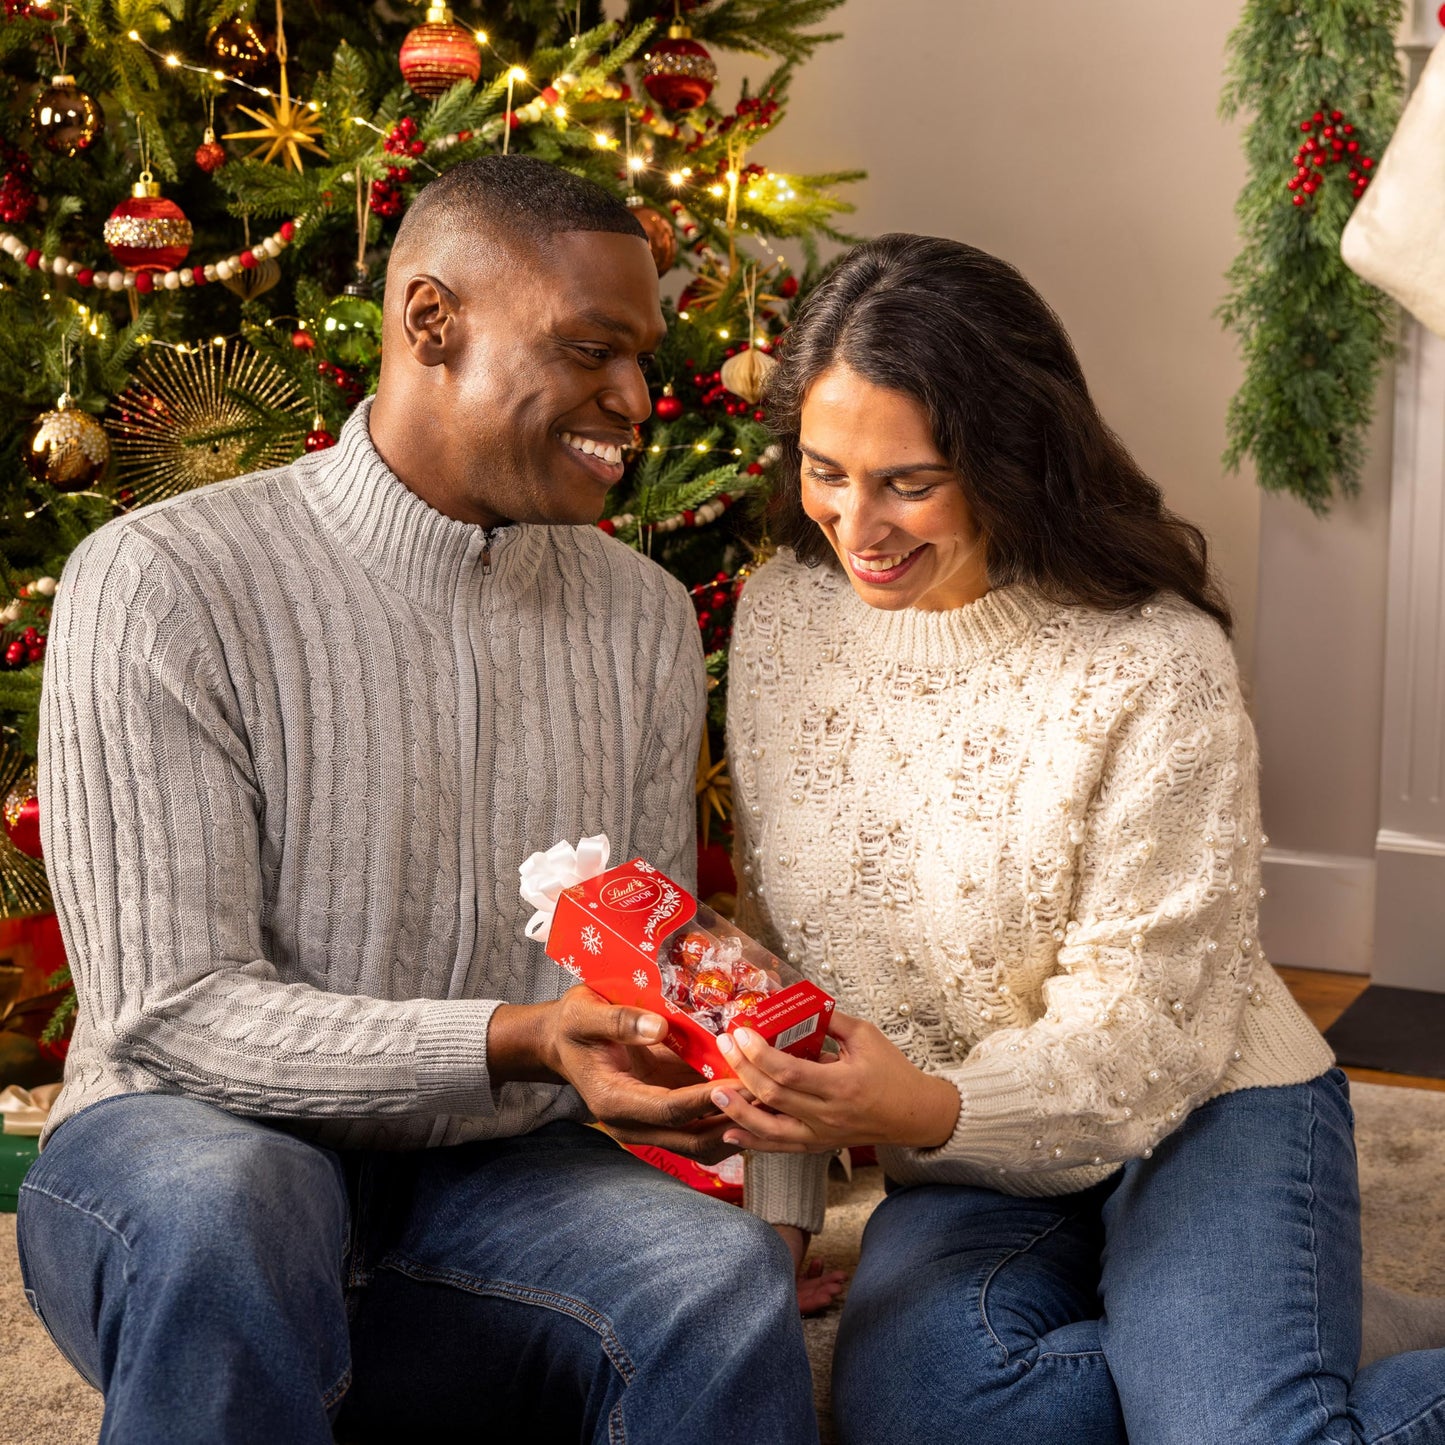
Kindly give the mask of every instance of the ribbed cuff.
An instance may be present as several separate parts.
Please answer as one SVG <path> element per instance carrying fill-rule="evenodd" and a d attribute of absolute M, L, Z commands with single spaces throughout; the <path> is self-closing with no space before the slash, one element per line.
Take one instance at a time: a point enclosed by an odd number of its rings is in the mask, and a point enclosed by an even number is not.
<path fill-rule="evenodd" d="M 960 1090 L 960 1108 L 952 1134 L 943 1144 L 929 1149 L 898 1149 L 891 1152 L 914 1160 L 924 1167 L 957 1156 L 983 1166 L 1006 1163 L 1016 1153 L 1019 1136 L 1037 1114 L 1037 1104 L 1032 1092 L 1012 1067 L 998 1060 L 977 1059 L 960 1072 L 960 1078 L 942 1074 Z"/>
<path fill-rule="evenodd" d="M 1244 1005 L 1237 1041 L 1240 1059 L 1231 1064 L 1217 1093 L 1243 1088 L 1306 1083 L 1328 1070 L 1336 1062 L 1331 1048 L 1296 1003 L 1272 967 L 1257 970 L 1254 981 L 1261 1003 Z"/>
<path fill-rule="evenodd" d="M 496 1000 L 460 1000 L 452 1001 L 429 1001 L 423 1005 L 416 1054 L 416 1088 L 419 1099 L 439 1112 L 489 1118 L 497 1111 L 488 1068 L 487 1041 L 490 1018 L 500 1002 Z"/>
<path fill-rule="evenodd" d="M 821 1231 L 826 1214 L 828 1154 L 783 1154 L 754 1152 L 746 1155 L 744 1204 L 747 1210 L 771 1224 L 796 1226 L 812 1235 Z"/>

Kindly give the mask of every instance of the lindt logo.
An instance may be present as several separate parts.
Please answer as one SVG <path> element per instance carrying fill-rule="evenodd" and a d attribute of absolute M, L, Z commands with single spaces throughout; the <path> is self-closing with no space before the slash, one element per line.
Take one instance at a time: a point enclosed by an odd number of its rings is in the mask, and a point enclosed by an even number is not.
<path fill-rule="evenodd" d="M 631 912 L 650 908 L 660 900 L 662 891 L 660 885 L 651 880 L 634 876 L 615 880 L 604 885 L 599 894 L 600 901 L 605 906 L 618 911 Z"/>

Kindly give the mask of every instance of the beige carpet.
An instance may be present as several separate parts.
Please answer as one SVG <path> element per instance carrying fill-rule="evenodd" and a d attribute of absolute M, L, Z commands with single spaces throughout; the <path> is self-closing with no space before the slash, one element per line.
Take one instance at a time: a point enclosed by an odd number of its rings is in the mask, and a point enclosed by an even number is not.
<path fill-rule="evenodd" d="M 1445 1093 L 1355 1084 L 1353 1093 L 1357 1114 L 1363 1200 L 1366 1275 L 1380 1283 L 1420 1293 L 1445 1295 Z M 55 1351 L 23 1301 L 15 1252 L 13 1215 L 0 1215 L 0 1445 L 91 1445 L 97 1438 L 101 1416 L 100 1401 Z M 830 1223 L 815 1247 L 829 1262 L 846 1266 L 855 1261 L 862 1226 L 882 1190 L 877 1169 L 859 1171 L 851 1185 L 838 1177 L 831 1183 Z M 837 1309 L 806 1324 L 810 1353 L 817 1364 L 827 1360 L 837 1325 Z M 819 1405 L 826 1409 L 826 1371 L 819 1371 Z M 824 1441 L 832 1438 L 824 1416 Z"/>

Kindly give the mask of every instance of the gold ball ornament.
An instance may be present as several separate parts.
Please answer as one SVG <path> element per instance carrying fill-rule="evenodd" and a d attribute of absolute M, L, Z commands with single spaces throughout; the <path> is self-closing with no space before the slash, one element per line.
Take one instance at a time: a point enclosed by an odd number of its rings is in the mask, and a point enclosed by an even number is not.
<path fill-rule="evenodd" d="M 247 81 L 254 79 L 265 65 L 270 50 L 257 27 L 252 22 L 241 20 L 230 20 L 214 27 L 207 36 L 206 51 L 213 68 L 220 70 L 233 79 Z"/>
<path fill-rule="evenodd" d="M 40 414 L 28 429 L 24 444 L 24 459 L 33 478 L 63 492 L 81 491 L 92 485 L 104 472 L 110 457 L 110 441 L 101 424 L 87 413 L 77 408 L 67 392 L 59 399 L 56 409 Z"/>
<path fill-rule="evenodd" d="M 779 364 L 775 358 L 751 345 L 745 350 L 727 359 L 720 368 L 720 378 L 723 385 L 731 392 L 754 405 L 761 399 L 769 377 Z"/>
<path fill-rule="evenodd" d="M 462 81 L 475 82 L 481 73 L 481 52 L 473 33 L 453 20 L 451 9 L 444 5 L 429 5 L 424 24 L 413 28 L 404 39 L 399 54 L 399 63 L 404 80 L 413 93 L 428 98 L 443 94 Z"/>
<path fill-rule="evenodd" d="M 660 211 L 634 196 L 627 201 L 632 215 L 639 223 L 645 232 L 654 263 L 659 277 L 665 274 L 676 261 L 678 245 L 676 232 L 670 220 Z"/>
<path fill-rule="evenodd" d="M 53 77 L 50 86 L 40 92 L 31 108 L 31 125 L 35 135 L 46 148 L 54 153 L 72 157 L 93 147 L 103 128 L 103 114 L 94 100 L 77 86 L 73 76 L 62 74 Z"/>

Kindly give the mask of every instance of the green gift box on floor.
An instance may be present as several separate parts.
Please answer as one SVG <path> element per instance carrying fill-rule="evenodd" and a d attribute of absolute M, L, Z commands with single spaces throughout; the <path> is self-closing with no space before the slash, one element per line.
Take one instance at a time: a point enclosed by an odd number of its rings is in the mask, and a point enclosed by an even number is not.
<path fill-rule="evenodd" d="M 15 1213 L 20 1185 L 27 1171 L 37 1158 L 39 1141 L 37 1137 L 20 1135 L 0 1134 L 0 1212 Z"/>

